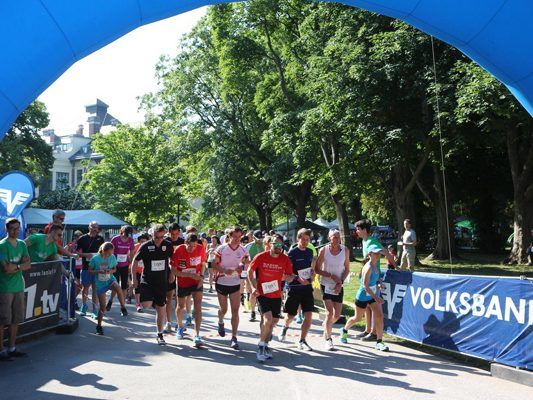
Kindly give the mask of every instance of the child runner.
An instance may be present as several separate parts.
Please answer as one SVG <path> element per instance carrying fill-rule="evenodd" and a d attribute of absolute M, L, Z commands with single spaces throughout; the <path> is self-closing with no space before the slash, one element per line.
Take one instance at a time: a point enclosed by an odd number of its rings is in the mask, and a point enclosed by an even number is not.
<path fill-rule="evenodd" d="M 99 335 L 103 335 L 102 321 L 106 308 L 106 292 L 109 290 L 115 290 L 119 299 L 121 307 L 121 315 L 126 317 L 128 313 L 125 307 L 123 292 L 118 284 L 115 276 L 113 275 L 116 270 L 117 260 L 114 254 L 114 248 L 113 244 L 109 242 L 105 242 L 100 248 L 97 255 L 91 258 L 89 262 L 89 272 L 96 276 L 96 287 L 99 300 L 100 308 L 97 321 L 96 332 Z"/>

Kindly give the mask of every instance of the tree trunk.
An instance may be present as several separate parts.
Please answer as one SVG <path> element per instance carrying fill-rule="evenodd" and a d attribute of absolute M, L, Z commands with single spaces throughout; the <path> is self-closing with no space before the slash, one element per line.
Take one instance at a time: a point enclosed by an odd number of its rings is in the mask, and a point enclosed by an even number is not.
<path fill-rule="evenodd" d="M 339 225 L 341 236 L 341 241 L 343 245 L 345 245 L 350 252 L 350 259 L 353 260 L 353 245 L 352 236 L 350 232 L 348 222 L 349 224 L 348 216 L 345 203 L 341 200 L 341 196 L 335 192 L 331 197 L 335 207 L 337 219 L 339 221 Z"/>
<path fill-rule="evenodd" d="M 513 226 L 514 236 L 512 249 L 507 262 L 514 263 L 527 263 L 527 259 L 526 250 L 533 235 L 533 141 L 532 136 L 529 132 L 523 135 L 523 140 L 521 140 L 519 129 L 513 126 L 506 131 L 507 147 L 514 189 L 514 196 L 513 200 L 514 212 L 514 217 Z"/>
<path fill-rule="evenodd" d="M 266 225 L 264 229 L 262 227 L 261 229 L 268 232 L 269 231 L 272 229 L 272 211 L 271 209 L 267 209 L 265 214 L 266 218 Z"/>
<path fill-rule="evenodd" d="M 412 193 L 412 189 L 414 186 L 409 184 L 414 177 L 408 167 L 403 164 L 399 164 L 394 167 L 392 172 L 394 176 L 392 180 L 396 219 L 397 229 L 399 233 L 403 232 L 403 223 L 405 219 L 410 219 L 413 227 L 417 227 L 416 226 L 413 197 Z"/>
<path fill-rule="evenodd" d="M 256 212 L 259 220 L 260 229 L 263 231 L 267 230 L 267 215 L 266 210 L 262 207 L 258 205 L 254 207 Z"/>
<path fill-rule="evenodd" d="M 435 248 L 430 256 L 431 259 L 445 260 L 450 258 L 450 253 L 452 257 L 456 256 L 456 250 L 453 232 L 453 217 L 450 204 L 451 204 L 449 196 L 447 197 L 448 203 L 448 220 L 446 216 L 446 205 L 444 187 L 441 172 L 437 166 L 433 165 L 433 170 L 435 197 L 433 204 L 435 205 L 437 242 Z"/>
<path fill-rule="evenodd" d="M 360 200 L 360 198 L 355 198 L 355 197 L 351 200 L 350 205 L 351 217 L 354 223 L 362 219 L 362 208 Z"/>

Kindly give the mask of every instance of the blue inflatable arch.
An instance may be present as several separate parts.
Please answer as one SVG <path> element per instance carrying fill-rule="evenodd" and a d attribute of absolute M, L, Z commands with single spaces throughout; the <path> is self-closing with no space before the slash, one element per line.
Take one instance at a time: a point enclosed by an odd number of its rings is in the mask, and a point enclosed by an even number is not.
<path fill-rule="evenodd" d="M 0 7 L 0 141 L 20 113 L 75 62 L 140 26 L 183 13 L 202 6 L 230 2 L 220 0 L 1 0 Z M 339 2 L 400 19 L 458 48 L 505 84 L 526 109 L 533 115 L 533 4 L 533 0 L 339 0 Z"/>

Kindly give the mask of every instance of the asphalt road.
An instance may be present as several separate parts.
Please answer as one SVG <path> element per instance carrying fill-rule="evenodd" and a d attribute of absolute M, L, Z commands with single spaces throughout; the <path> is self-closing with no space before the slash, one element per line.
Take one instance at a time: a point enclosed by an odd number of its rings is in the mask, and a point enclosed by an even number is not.
<path fill-rule="evenodd" d="M 107 316 L 104 323 L 105 337 L 94 335 L 95 322 L 89 318 L 81 318 L 79 329 L 73 335 L 60 335 L 50 334 L 29 343 L 21 344 L 20 349 L 28 353 L 29 357 L 0 364 L 0 399 L 177 399 L 292 399 L 395 399 L 483 399 L 533 399 L 533 388 L 494 378 L 486 371 L 392 343 L 390 353 L 375 351 L 372 345 L 351 339 L 348 345 L 341 345 L 335 336 L 337 350 L 329 353 L 323 349 L 320 322 L 316 318 L 308 342 L 315 349 L 311 353 L 297 350 L 298 324 L 289 331 L 287 343 L 272 342 L 274 358 L 263 364 L 258 363 L 255 356 L 259 324 L 248 322 L 248 314 L 241 312 L 240 351 L 229 349 L 229 337 L 221 338 L 216 334 L 216 295 L 204 293 L 204 321 L 202 333 L 206 344 L 203 349 L 193 349 L 190 335 L 181 341 L 167 334 L 167 346 L 158 346 L 155 341 L 154 312 L 136 313 L 133 305 L 129 306 L 130 316 L 120 317 L 118 303 Z M 226 328 L 231 324 L 227 315 Z"/>

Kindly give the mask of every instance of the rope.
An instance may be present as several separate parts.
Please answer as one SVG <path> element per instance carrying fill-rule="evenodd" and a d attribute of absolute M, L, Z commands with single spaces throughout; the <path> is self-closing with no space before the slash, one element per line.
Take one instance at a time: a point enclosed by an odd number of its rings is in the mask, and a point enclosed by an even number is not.
<path fill-rule="evenodd" d="M 447 189 L 445 169 L 443 148 L 442 133 L 441 121 L 440 114 L 440 110 L 439 91 L 437 79 L 436 62 L 434 40 L 430 35 L 432 52 L 433 64 L 434 79 L 435 89 L 436 107 L 437 115 L 437 123 L 439 135 L 440 153 L 444 195 L 445 206 L 446 222 L 450 267 L 450 273 L 453 274 L 453 263 L 451 249 L 451 243 L 450 230 L 449 215 L 447 195 Z"/>

